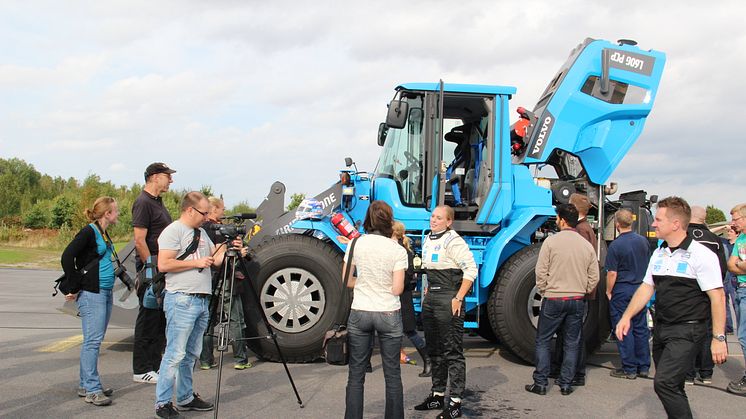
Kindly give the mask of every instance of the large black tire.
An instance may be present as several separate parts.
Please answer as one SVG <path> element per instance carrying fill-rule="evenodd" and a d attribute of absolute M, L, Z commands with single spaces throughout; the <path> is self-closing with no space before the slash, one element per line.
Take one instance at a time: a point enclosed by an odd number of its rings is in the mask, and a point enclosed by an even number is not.
<path fill-rule="evenodd" d="M 338 250 L 329 244 L 313 237 L 295 234 L 275 236 L 253 248 L 249 271 L 253 286 L 259 297 L 261 306 L 276 334 L 283 355 L 288 362 L 311 362 L 320 358 L 323 339 L 326 332 L 332 328 L 339 316 L 339 307 L 349 302 L 349 292 L 342 292 L 341 272 L 342 256 Z M 243 299 L 246 324 L 247 337 L 266 336 L 268 333 L 250 290 L 246 288 L 246 294 Z M 277 361 L 281 359 L 273 340 L 269 339 L 247 340 L 248 347 L 263 359 Z"/>
<path fill-rule="evenodd" d="M 534 363 L 536 330 L 541 302 L 541 298 L 535 287 L 535 268 L 541 244 L 537 243 L 526 247 L 510 257 L 500 269 L 495 279 L 496 284 L 488 300 L 488 312 L 490 322 L 499 340 L 513 353 L 528 363 Z M 602 336 L 599 330 L 599 317 L 604 316 L 601 310 L 609 311 L 600 303 L 604 298 L 605 287 L 599 286 L 599 297 L 589 302 L 587 315 L 584 325 L 584 332 L 586 339 L 586 347 L 588 351 L 595 350 L 608 335 Z"/>
<path fill-rule="evenodd" d="M 499 340 L 496 335 L 489 320 L 488 309 L 486 303 L 480 307 L 479 324 L 476 332 L 479 336 L 488 341 L 492 343 L 499 343 Z"/>

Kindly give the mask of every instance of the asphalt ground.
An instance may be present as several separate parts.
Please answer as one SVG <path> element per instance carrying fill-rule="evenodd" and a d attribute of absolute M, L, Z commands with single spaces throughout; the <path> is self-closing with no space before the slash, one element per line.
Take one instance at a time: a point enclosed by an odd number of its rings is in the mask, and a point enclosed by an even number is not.
<path fill-rule="evenodd" d="M 79 318 L 61 312 L 62 296 L 51 298 L 51 284 L 60 272 L 0 269 L 0 417 L 25 418 L 141 418 L 154 416 L 155 385 L 132 382 L 132 327 L 109 327 L 100 355 L 99 369 L 104 385 L 114 388 L 112 406 L 96 407 L 85 403 L 76 395 L 81 335 Z M 609 418 L 665 418 L 665 413 L 653 390 L 652 379 L 626 380 L 611 378 L 608 373 L 618 362 L 616 347 L 610 342 L 589 358 L 588 383 L 569 396 L 562 396 L 555 385 L 545 397 L 524 392 L 523 386 L 531 382 L 532 367 L 521 363 L 508 352 L 477 337 L 466 337 L 467 379 L 464 417 L 507 418 L 562 418 L 566 417 Z M 305 407 L 299 407 L 281 363 L 256 362 L 253 368 L 241 371 L 232 369 L 232 358 L 228 350 L 223 370 L 219 412 L 223 418 L 334 418 L 343 416 L 347 368 L 317 363 L 288 365 Z M 694 385 L 686 388 L 695 417 L 704 418 L 720 417 L 729 418 L 743 417 L 746 410 L 746 399 L 726 392 L 727 383 L 743 375 L 744 361 L 736 338 L 729 336 L 730 355 L 726 364 L 716 367 L 713 384 L 708 386 Z M 406 417 L 410 418 L 436 417 L 436 412 L 416 412 L 411 408 L 429 394 L 430 379 L 417 377 L 421 366 L 402 365 Z M 373 355 L 373 373 L 367 375 L 365 415 L 371 418 L 382 417 L 384 405 L 384 385 L 379 355 Z M 217 370 L 194 372 L 195 390 L 208 400 L 214 401 Z M 185 418 L 212 417 L 214 412 L 183 412 Z"/>

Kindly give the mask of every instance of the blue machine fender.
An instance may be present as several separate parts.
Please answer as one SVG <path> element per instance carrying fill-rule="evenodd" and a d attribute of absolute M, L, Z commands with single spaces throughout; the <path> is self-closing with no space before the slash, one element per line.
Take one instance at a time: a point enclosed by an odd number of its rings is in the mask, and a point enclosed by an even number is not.
<path fill-rule="evenodd" d="M 507 259 L 519 250 L 531 244 L 530 240 L 531 236 L 550 216 L 555 214 L 554 208 L 550 207 L 530 207 L 518 208 L 513 211 L 501 230 L 490 240 L 484 252 L 484 260 L 479 275 L 479 288 L 486 288 L 490 286 L 497 270 Z"/>

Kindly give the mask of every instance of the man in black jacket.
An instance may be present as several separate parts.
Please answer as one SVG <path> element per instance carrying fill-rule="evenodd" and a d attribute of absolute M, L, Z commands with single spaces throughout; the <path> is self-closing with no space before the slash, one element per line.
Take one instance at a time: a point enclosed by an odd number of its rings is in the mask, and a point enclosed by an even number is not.
<path fill-rule="evenodd" d="M 694 240 L 699 242 L 717 255 L 720 267 L 721 273 L 724 279 L 727 270 L 727 264 L 722 243 L 719 237 L 710 231 L 705 223 L 706 215 L 706 209 L 700 206 L 691 206 L 691 220 L 687 232 Z M 696 382 L 703 384 L 711 384 L 714 366 L 710 349 L 710 343 L 708 338 L 702 346 L 700 351 L 697 356 L 691 370 L 687 375 L 685 384 L 692 385 Z M 712 333 L 710 325 L 710 334 Z"/>

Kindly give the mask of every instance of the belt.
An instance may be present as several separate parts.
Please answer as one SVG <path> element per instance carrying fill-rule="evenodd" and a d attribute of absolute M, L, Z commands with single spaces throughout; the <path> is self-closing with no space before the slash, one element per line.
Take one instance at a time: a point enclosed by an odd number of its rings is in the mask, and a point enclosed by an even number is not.
<path fill-rule="evenodd" d="M 666 322 L 658 320 L 657 322 L 661 324 L 670 325 L 691 324 L 703 324 L 709 322 L 706 320 L 693 320 L 677 322 L 674 323 Z"/>
<path fill-rule="evenodd" d="M 201 298 L 205 298 L 209 297 L 209 294 L 199 293 L 184 293 L 185 295 L 193 297 Z"/>
<path fill-rule="evenodd" d="M 553 301 L 562 301 L 581 300 L 585 298 L 584 294 L 581 296 L 559 297 L 546 297 L 546 299 Z"/>
<path fill-rule="evenodd" d="M 737 287 L 738 288 L 746 288 L 746 282 L 738 282 Z"/>

